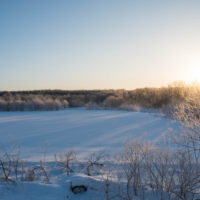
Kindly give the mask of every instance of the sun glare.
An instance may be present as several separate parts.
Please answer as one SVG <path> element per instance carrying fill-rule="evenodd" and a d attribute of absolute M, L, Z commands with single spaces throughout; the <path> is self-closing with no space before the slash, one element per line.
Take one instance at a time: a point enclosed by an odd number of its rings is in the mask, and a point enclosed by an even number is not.
<path fill-rule="evenodd" d="M 199 66 L 195 66 L 191 67 L 186 71 L 185 76 L 185 81 L 189 83 L 194 82 L 200 82 L 200 63 Z"/>

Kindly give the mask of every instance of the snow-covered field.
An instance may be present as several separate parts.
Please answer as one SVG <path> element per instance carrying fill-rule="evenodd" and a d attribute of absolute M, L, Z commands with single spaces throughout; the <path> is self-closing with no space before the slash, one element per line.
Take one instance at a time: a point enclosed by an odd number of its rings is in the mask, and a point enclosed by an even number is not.
<path fill-rule="evenodd" d="M 16 149 L 20 148 L 20 155 L 22 159 L 30 161 L 38 161 L 42 158 L 46 158 L 53 159 L 55 154 L 64 152 L 70 149 L 77 151 L 81 158 L 92 152 L 104 150 L 110 153 L 114 153 L 120 150 L 127 140 L 134 139 L 145 141 L 149 141 L 160 146 L 167 146 L 171 134 L 177 131 L 178 127 L 175 122 L 164 117 L 160 114 L 141 112 L 118 111 L 100 110 L 70 109 L 61 111 L 41 112 L 0 112 L 0 146 L 1 150 L 9 151 L 9 149 Z M 19 181 L 15 184 L 0 182 L 0 199 L 5 200 L 95 200 L 109 199 L 105 196 L 106 192 L 106 183 L 104 178 L 100 176 L 92 177 L 77 173 L 67 176 L 66 172 L 60 171 L 56 168 L 56 163 L 53 163 L 53 168 L 45 164 L 49 174 L 50 182 L 46 183 L 42 181 L 24 182 Z M 70 190 L 70 186 L 75 185 L 87 185 L 88 191 L 82 194 L 73 194 Z M 116 183 L 113 179 L 112 190 L 115 192 L 119 190 L 115 186 Z M 146 199 L 152 200 L 157 198 L 150 193 Z"/>
<path fill-rule="evenodd" d="M 3 200 L 103 200 L 104 198 L 103 191 L 102 193 L 103 187 L 103 180 L 99 178 L 89 177 L 85 175 L 81 174 L 76 174 L 71 176 L 67 176 L 62 174 L 57 176 L 56 177 L 53 182 L 54 183 L 47 184 L 35 182 L 28 182 L 30 183 L 24 182 L 18 183 L 18 184 L 3 186 L 0 185 L 0 199 Z M 69 191 L 69 189 L 71 185 L 71 183 L 75 185 L 76 183 L 81 184 L 83 184 L 88 186 L 88 191 L 85 193 L 76 195 Z"/>
<path fill-rule="evenodd" d="M 63 111 L 31 112 L 0 112 L 0 148 L 3 149 L 14 148 L 19 147 L 21 156 L 31 159 L 37 160 L 45 156 L 50 157 L 59 152 L 63 152 L 69 149 L 73 149 L 83 156 L 88 153 L 101 150 L 105 150 L 111 153 L 120 150 L 126 141 L 130 139 L 147 140 L 159 145 L 166 145 L 170 135 L 177 130 L 177 125 L 173 121 L 163 117 L 159 114 L 143 112 L 117 111 L 100 110 L 68 109 Z"/>

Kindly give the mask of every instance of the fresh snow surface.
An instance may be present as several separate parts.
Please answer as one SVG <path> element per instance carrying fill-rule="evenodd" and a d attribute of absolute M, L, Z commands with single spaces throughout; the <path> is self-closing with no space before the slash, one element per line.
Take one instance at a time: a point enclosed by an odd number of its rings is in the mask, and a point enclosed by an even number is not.
<path fill-rule="evenodd" d="M 83 157 L 92 152 L 105 150 L 109 153 L 114 153 L 120 150 L 127 141 L 131 139 L 135 139 L 145 141 L 149 141 L 160 146 L 166 146 L 171 134 L 173 134 L 177 129 L 177 124 L 173 121 L 164 117 L 160 114 L 144 112 L 117 111 L 103 110 L 70 109 L 69 109 L 61 111 L 25 112 L 0 112 L 0 149 L 7 150 L 13 148 L 19 148 L 21 156 L 26 159 L 38 160 L 45 157 L 46 158 L 53 159 L 55 154 L 63 152 L 70 149 L 77 151 Z"/>
<path fill-rule="evenodd" d="M 10 184 L 4 184 L 0 185 L 0 199 L 3 200 L 106 200 L 106 180 L 101 177 L 89 177 L 83 174 L 76 174 L 68 176 L 65 174 L 56 176 L 54 181 L 50 183 L 32 182 L 20 182 L 14 185 Z M 122 199 L 115 197 L 119 189 L 117 183 L 109 181 L 110 186 L 109 195 L 109 199 L 113 199 L 120 200 Z M 75 194 L 70 190 L 71 186 L 76 186 L 81 185 L 87 186 L 87 191 L 83 193 L 79 194 Z M 151 192 L 147 192 L 145 200 L 159 200 L 159 198 Z M 141 200 L 144 198 L 134 197 L 135 200 Z"/>
<path fill-rule="evenodd" d="M 33 182 L 19 181 L 13 184 L 0 181 L 0 200 L 93 200 L 102 200 L 106 199 L 106 178 L 109 173 L 106 176 L 106 171 L 91 177 L 85 175 L 83 169 L 67 177 L 66 172 L 59 168 L 54 159 L 54 154 L 62 153 L 70 149 L 74 149 L 80 155 L 80 159 L 92 152 L 105 150 L 109 153 L 115 153 L 120 150 L 127 141 L 131 139 L 135 139 L 143 141 L 149 141 L 157 145 L 164 147 L 168 146 L 168 142 L 171 137 L 178 129 L 177 123 L 159 114 L 143 112 L 115 111 L 103 110 L 68 109 L 61 111 L 37 112 L 0 112 L 0 149 L 7 152 L 20 149 L 20 157 L 26 161 L 25 166 L 35 166 L 40 159 L 53 160 L 53 162 L 46 162 L 45 167 L 48 173 L 50 182 L 48 183 L 37 179 Z M 110 178 L 109 194 L 109 198 L 119 193 L 119 185 L 124 187 L 126 183 L 113 179 L 115 176 Z M 73 194 L 70 189 L 70 186 L 83 185 L 88 187 L 87 192 L 80 194 Z M 146 191 L 145 200 L 159 200 L 160 198 L 150 191 Z M 114 173 L 115 166 L 108 166 L 111 170 Z M 134 197 L 134 199 L 139 200 L 143 199 L 138 198 Z"/>
<path fill-rule="evenodd" d="M 0 199 L 3 200 L 103 200 L 104 198 L 103 189 L 104 185 L 102 179 L 93 177 L 89 177 L 83 174 L 76 174 L 69 176 L 65 175 L 67 174 L 61 174 L 63 175 L 58 175 L 52 183 L 28 182 L 20 182 L 14 185 L 10 184 L 7 185 L 5 184 L 0 185 Z M 72 193 L 70 188 L 71 186 L 82 185 L 82 184 L 88 187 L 88 191 L 82 194 L 74 194 Z"/>

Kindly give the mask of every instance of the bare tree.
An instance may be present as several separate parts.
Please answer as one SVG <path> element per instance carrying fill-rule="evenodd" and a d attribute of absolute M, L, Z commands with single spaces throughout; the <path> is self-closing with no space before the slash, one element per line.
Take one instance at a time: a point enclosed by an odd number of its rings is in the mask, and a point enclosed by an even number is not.
<path fill-rule="evenodd" d="M 44 162 L 43 161 L 39 161 L 41 162 L 37 165 L 32 167 L 28 167 L 24 168 L 25 172 L 25 179 L 23 180 L 28 181 L 42 180 L 42 178 L 45 182 L 49 183 L 50 181 L 48 173 Z"/>
<path fill-rule="evenodd" d="M 181 133 L 180 136 L 177 140 L 178 143 L 194 151 L 195 154 L 199 154 L 200 150 L 200 89 L 198 88 L 193 88 L 194 91 L 191 94 L 186 100 L 181 103 L 174 105 L 174 112 L 173 116 L 179 120 L 182 124 L 184 128 L 182 131 L 182 135 Z"/>
<path fill-rule="evenodd" d="M 86 159 L 86 173 L 88 176 L 92 176 L 93 171 L 99 172 L 97 171 L 102 168 L 104 165 L 104 163 L 106 155 L 104 151 L 102 152 L 96 152 L 95 154 L 95 152 L 89 155 Z"/>
<path fill-rule="evenodd" d="M 69 175 L 74 172 L 74 171 L 71 166 L 72 165 L 75 160 L 76 162 L 76 152 L 72 150 L 67 151 L 65 154 L 60 154 L 59 156 L 55 155 L 55 159 L 56 161 L 59 165 L 59 166 L 65 170 L 66 170 L 67 174 L 68 175 Z"/>
<path fill-rule="evenodd" d="M 197 164 L 195 159 L 193 159 L 193 155 L 191 151 L 181 149 L 181 150 L 176 152 L 175 155 L 176 161 L 174 165 L 174 175 L 173 186 L 172 188 L 171 186 L 169 191 L 173 194 L 178 198 L 184 200 L 191 200 L 195 199 L 197 194 L 200 194 L 200 167 L 198 162 Z"/>
<path fill-rule="evenodd" d="M 12 178 L 10 177 L 11 173 L 11 160 L 9 154 L 5 153 L 5 154 L 1 156 L 0 161 L 0 168 L 2 172 L 2 179 L 7 182 L 13 182 Z"/>
<path fill-rule="evenodd" d="M 158 195 L 160 200 L 165 200 L 163 199 L 169 198 L 170 200 L 170 192 L 174 185 L 175 163 L 175 159 L 174 153 L 169 150 L 165 149 L 162 149 L 156 148 L 147 153 L 145 156 L 144 162 L 145 174 L 145 183 L 147 187 L 152 189 L 152 191 L 155 191 L 157 195 Z"/>
<path fill-rule="evenodd" d="M 138 141 L 133 141 L 127 143 L 124 149 L 120 155 L 120 161 L 126 180 L 126 188 L 127 198 L 130 200 L 132 199 L 133 195 L 137 196 L 139 195 L 139 191 L 142 190 L 143 186 L 144 186 L 143 183 L 144 166 L 143 164 L 145 156 L 144 158 L 144 156 L 147 152 L 149 150 L 150 146 L 148 143 L 142 143 Z"/>
<path fill-rule="evenodd" d="M 11 150 L 7 152 L 8 151 L 1 151 L 0 156 L 0 170 L 2 174 L 1 175 L 3 180 L 7 182 L 16 182 L 14 181 L 19 179 L 18 178 L 20 171 L 20 166 L 22 163 L 21 159 L 20 161 L 19 153 L 18 149 L 15 148 Z"/>

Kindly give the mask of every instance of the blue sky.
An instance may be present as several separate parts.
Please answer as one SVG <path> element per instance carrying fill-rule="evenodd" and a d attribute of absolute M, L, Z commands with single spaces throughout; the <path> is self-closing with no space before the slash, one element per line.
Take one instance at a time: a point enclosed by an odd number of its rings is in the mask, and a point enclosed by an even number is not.
<path fill-rule="evenodd" d="M 124 0 L 31 0 L 0 0 L 0 90 L 52 89 L 99 89 L 120 88 L 131 89 L 139 87 L 158 87 L 178 80 L 191 81 L 200 80 L 200 1 L 195 0 Z"/>

